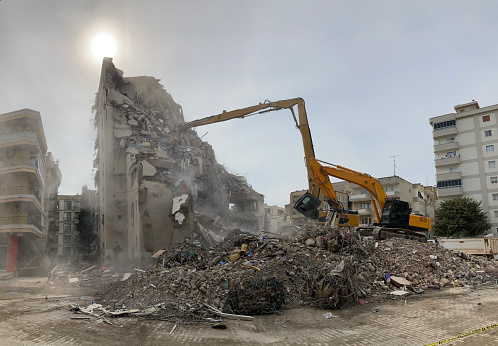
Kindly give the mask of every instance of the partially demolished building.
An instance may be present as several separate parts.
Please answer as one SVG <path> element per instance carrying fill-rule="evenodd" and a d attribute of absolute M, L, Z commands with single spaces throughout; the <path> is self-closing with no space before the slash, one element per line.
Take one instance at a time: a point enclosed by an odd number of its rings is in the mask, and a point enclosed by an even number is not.
<path fill-rule="evenodd" d="M 228 173 L 216 160 L 212 147 L 198 137 L 195 131 L 185 129 L 182 109 L 155 78 L 146 76 L 136 77 L 123 77 L 123 72 L 115 68 L 111 58 L 104 58 L 95 107 L 95 125 L 98 130 L 95 165 L 97 172 L 95 176 L 99 200 L 99 237 L 100 257 L 106 262 L 135 260 L 176 243 L 197 241 L 211 245 L 220 240 L 219 233 L 235 228 L 255 233 L 264 229 L 263 196 L 252 189 L 244 178 Z"/>

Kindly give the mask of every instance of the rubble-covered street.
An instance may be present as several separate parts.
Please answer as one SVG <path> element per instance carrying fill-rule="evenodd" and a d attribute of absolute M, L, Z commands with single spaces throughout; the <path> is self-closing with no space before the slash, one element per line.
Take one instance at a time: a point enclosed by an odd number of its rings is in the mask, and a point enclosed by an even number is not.
<path fill-rule="evenodd" d="M 119 337 L 131 344 L 156 344 L 160 341 L 189 344 L 295 344 L 326 345 L 403 344 L 422 345 L 452 337 L 496 323 L 495 311 L 498 272 L 495 260 L 484 257 L 458 254 L 431 243 L 423 243 L 397 238 L 379 241 L 359 235 L 349 230 L 310 228 L 295 237 L 266 238 L 244 233 L 237 230 L 230 232 L 222 243 L 215 247 L 206 248 L 186 243 L 156 252 L 145 266 L 102 267 L 85 263 L 57 266 L 48 278 L 21 278 L 0 282 L 3 314 L 0 329 L 16 339 L 8 344 L 101 344 Z M 466 344 L 489 345 L 496 343 L 498 334 L 492 329 L 465 338 Z M 43 332 L 33 333 L 33 328 Z"/>

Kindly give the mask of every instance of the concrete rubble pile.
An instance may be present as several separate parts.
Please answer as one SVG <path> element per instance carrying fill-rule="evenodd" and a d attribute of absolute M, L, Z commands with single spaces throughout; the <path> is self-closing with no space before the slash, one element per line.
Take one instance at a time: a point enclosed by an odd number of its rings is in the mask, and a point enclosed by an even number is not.
<path fill-rule="evenodd" d="M 454 287 L 463 286 L 469 284 L 479 284 L 491 281 L 496 282 L 498 274 L 496 261 L 487 257 L 467 255 L 449 250 L 433 243 L 421 243 L 399 238 L 390 238 L 392 239 L 375 242 L 370 246 L 372 253 L 372 258 L 378 266 L 376 285 L 385 286 L 386 276 L 402 277 L 410 282 L 409 286 L 425 288 Z"/>

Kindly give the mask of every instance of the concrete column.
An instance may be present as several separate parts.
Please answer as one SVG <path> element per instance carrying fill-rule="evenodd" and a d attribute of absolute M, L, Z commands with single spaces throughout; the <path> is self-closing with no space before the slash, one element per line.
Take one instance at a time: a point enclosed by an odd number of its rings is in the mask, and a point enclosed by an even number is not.
<path fill-rule="evenodd" d="M 18 247 L 18 236 L 11 235 L 9 241 L 8 251 L 7 266 L 7 272 L 15 272 L 16 270 L 16 266 Z"/>

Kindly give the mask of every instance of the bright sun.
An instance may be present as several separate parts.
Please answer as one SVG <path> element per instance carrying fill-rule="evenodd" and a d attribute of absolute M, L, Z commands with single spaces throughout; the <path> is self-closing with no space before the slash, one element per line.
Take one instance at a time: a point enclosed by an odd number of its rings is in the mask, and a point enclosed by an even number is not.
<path fill-rule="evenodd" d="M 105 57 L 113 57 L 116 51 L 116 45 L 114 40 L 109 34 L 103 33 L 95 37 L 92 43 L 92 52 L 96 59 L 100 61 Z"/>

